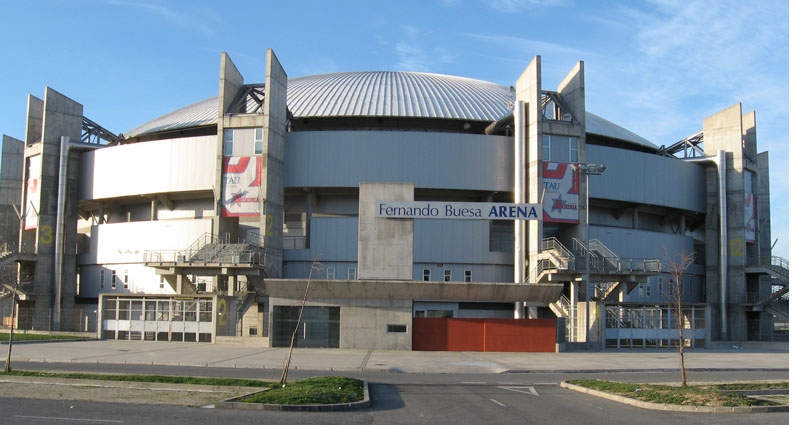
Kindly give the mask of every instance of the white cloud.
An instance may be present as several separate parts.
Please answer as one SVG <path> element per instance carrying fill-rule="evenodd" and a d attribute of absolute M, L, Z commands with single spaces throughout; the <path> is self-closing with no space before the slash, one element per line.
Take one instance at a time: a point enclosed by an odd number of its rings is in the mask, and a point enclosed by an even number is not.
<path fill-rule="evenodd" d="M 206 34 L 211 34 L 214 32 L 212 28 L 205 24 L 205 21 L 199 18 L 196 18 L 188 14 L 166 6 L 139 1 L 111 0 L 106 0 L 107 4 L 125 7 L 138 9 L 145 12 L 162 18 L 169 23 L 183 29 L 198 30 Z"/>
<path fill-rule="evenodd" d="M 398 62 L 394 65 L 395 69 L 406 71 L 429 72 L 434 72 L 440 65 L 453 63 L 454 60 L 453 55 L 450 51 L 444 48 L 431 45 L 431 40 L 426 38 L 428 34 L 425 34 L 416 27 L 412 26 L 404 26 L 401 31 L 402 35 L 402 40 L 395 43 L 393 48 L 398 58 Z"/>
<path fill-rule="evenodd" d="M 770 176 L 772 215 L 772 237 L 787 243 L 784 247 L 777 246 L 778 254 L 788 251 L 787 214 L 788 190 L 788 42 L 788 4 L 780 2 L 721 1 L 717 2 L 654 0 L 645 4 L 619 8 L 614 12 L 620 22 L 626 23 L 630 40 L 627 51 L 621 49 L 623 57 L 600 58 L 603 62 L 600 75 L 587 75 L 587 102 L 592 96 L 602 99 L 600 107 L 608 110 L 598 112 L 658 144 L 673 142 L 702 127 L 702 119 L 737 102 L 741 102 L 744 112 L 756 110 L 759 151 L 770 151 Z M 604 99 L 615 98 L 621 105 L 616 107 Z M 597 77 L 602 83 L 589 84 Z M 626 89 L 608 89 L 622 86 Z M 606 84 L 615 79 L 616 84 Z M 629 111 L 627 116 L 619 111 Z"/>

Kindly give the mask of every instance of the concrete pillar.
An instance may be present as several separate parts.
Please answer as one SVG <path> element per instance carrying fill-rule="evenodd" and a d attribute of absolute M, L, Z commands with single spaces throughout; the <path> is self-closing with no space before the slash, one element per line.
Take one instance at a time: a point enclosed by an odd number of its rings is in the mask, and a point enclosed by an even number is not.
<path fill-rule="evenodd" d="M 413 269 L 413 219 L 392 219 L 376 217 L 375 209 L 378 201 L 414 201 L 414 185 L 409 183 L 361 183 L 359 190 L 358 253 L 358 276 L 359 280 L 380 279 L 390 279 L 411 280 Z"/>
<path fill-rule="evenodd" d="M 60 177 L 61 151 L 62 137 L 77 141 L 81 138 L 83 115 L 83 106 L 50 88 L 45 88 L 44 102 L 29 97 L 28 137 L 25 155 L 26 161 L 26 186 L 34 182 L 35 188 L 27 191 L 23 196 L 26 207 L 26 219 L 22 238 L 24 242 L 35 242 L 38 256 L 34 269 L 35 310 L 34 328 L 59 330 L 72 328 L 74 301 L 77 290 L 76 261 L 76 250 L 77 202 L 69 202 L 64 205 L 62 220 L 57 220 L 59 212 L 58 198 L 59 186 L 64 185 L 66 199 L 77 199 L 78 153 L 74 152 L 64 158 L 69 162 L 68 173 Z M 58 228 L 57 221 L 64 223 L 62 230 Z M 56 241 L 63 245 L 56 250 Z M 61 258 L 56 262 L 57 251 Z M 68 181 L 60 181 L 64 177 Z"/>
<path fill-rule="evenodd" d="M 730 107 L 703 120 L 704 152 L 726 151 L 725 193 L 727 226 L 721 230 L 718 214 L 720 210 L 716 170 L 710 168 L 707 174 L 707 195 L 708 213 L 706 217 L 707 246 L 706 261 L 706 281 L 707 299 L 710 303 L 712 316 L 716 319 L 713 339 L 730 340 L 747 340 L 747 318 L 744 309 L 738 305 L 742 297 L 747 295 L 747 281 L 745 268 L 748 263 L 748 254 L 758 255 L 758 248 L 748 246 L 747 225 L 745 202 L 749 189 L 745 187 L 746 174 L 754 175 L 758 170 L 755 142 L 755 114 L 742 115 L 741 103 Z M 720 279 L 725 275 L 719 267 L 726 262 L 727 279 Z M 724 247 L 720 247 L 720 239 L 727 235 L 727 242 Z M 725 299 L 719 299 L 727 292 Z"/>
<path fill-rule="evenodd" d="M 540 173 L 542 123 L 541 118 L 541 57 L 536 55 L 518 78 L 516 84 L 516 100 L 525 102 L 526 126 L 523 130 L 525 134 L 525 145 L 524 149 L 526 156 L 525 163 L 526 183 L 527 191 L 524 195 L 525 202 L 538 203 L 542 192 Z M 542 225 L 538 220 L 526 221 L 526 244 L 524 255 L 525 259 L 524 276 L 530 276 L 531 270 L 535 270 L 541 241 Z M 517 305 L 515 309 L 515 316 L 519 316 L 523 306 Z"/>
<path fill-rule="evenodd" d="M 2 155 L 0 159 L 0 169 L 2 173 L 0 177 L 0 244 L 9 250 L 17 251 L 19 243 L 19 234 L 21 221 L 17 214 L 23 212 L 20 208 L 20 200 L 22 195 L 23 181 L 23 160 L 24 142 L 3 134 L 2 143 Z"/>
<path fill-rule="evenodd" d="M 263 125 L 264 147 L 262 155 L 263 168 L 261 185 L 264 202 L 264 210 L 260 218 L 260 227 L 265 237 L 266 258 L 268 277 L 280 278 L 282 274 L 284 191 L 284 183 L 283 174 L 287 113 L 287 92 L 288 80 L 287 75 L 272 49 L 267 49 L 264 98 L 263 106 L 265 121 Z"/>

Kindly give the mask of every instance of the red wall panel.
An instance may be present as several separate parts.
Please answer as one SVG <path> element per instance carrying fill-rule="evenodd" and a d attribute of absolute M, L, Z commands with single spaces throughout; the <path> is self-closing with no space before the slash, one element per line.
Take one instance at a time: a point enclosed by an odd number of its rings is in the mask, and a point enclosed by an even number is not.
<path fill-rule="evenodd" d="M 554 352 L 556 341 L 556 319 L 461 319 L 439 318 L 414 318 L 412 332 L 412 349 L 423 351 L 482 351 L 505 352 Z"/>

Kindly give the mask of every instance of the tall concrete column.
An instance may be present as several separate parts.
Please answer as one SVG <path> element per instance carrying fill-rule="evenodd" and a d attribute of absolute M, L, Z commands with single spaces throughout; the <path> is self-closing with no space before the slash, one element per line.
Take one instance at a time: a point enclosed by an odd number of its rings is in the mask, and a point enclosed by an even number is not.
<path fill-rule="evenodd" d="M 266 57 L 266 71 L 265 76 L 264 103 L 263 107 L 265 119 L 263 130 L 264 141 L 262 184 L 262 190 L 266 190 L 263 196 L 264 200 L 264 210 L 261 217 L 260 226 L 265 238 L 267 269 L 270 278 L 278 278 L 282 277 L 283 225 L 284 201 L 284 159 L 286 132 L 287 110 L 287 92 L 288 82 L 287 75 L 272 49 L 268 49 Z"/>
<path fill-rule="evenodd" d="M 73 155 L 62 155 L 62 138 L 81 140 L 83 113 L 83 106 L 50 88 L 46 88 L 43 102 L 30 99 L 26 153 L 26 184 L 28 188 L 23 196 L 27 208 L 22 241 L 35 241 L 37 257 L 33 280 L 35 294 L 34 329 L 71 329 L 74 304 L 77 289 L 76 262 L 77 191 L 77 152 Z M 61 166 L 63 161 L 73 162 L 73 166 L 65 169 Z M 61 189 L 63 206 L 59 204 L 59 193 Z M 30 108 L 40 106 L 41 110 L 32 111 Z M 71 168 L 69 174 L 59 172 Z"/>
<path fill-rule="evenodd" d="M 738 103 L 703 120 L 703 135 L 704 151 L 710 153 L 725 150 L 724 196 L 720 197 L 716 169 L 707 171 L 707 203 L 709 212 L 706 217 L 707 248 L 706 259 L 706 289 L 713 319 L 712 324 L 718 324 L 712 330 L 714 339 L 725 340 L 747 340 L 747 317 L 743 308 L 739 307 L 739 303 L 748 292 L 746 270 L 749 255 L 758 256 L 757 241 L 749 241 L 745 202 L 750 189 L 745 187 L 746 173 L 753 177 L 758 171 L 758 160 L 755 143 L 755 115 L 742 115 L 742 105 Z M 718 211 L 726 211 L 723 222 L 718 215 Z M 725 199 L 725 205 L 720 205 L 719 199 Z"/>

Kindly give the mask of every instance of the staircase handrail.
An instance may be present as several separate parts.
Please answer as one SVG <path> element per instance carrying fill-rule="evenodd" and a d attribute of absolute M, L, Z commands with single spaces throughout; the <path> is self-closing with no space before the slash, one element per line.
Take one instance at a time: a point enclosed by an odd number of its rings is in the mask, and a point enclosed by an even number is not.
<path fill-rule="evenodd" d="M 777 266 L 787 270 L 789 269 L 789 260 L 785 258 L 777 256 L 772 256 L 768 258 L 762 258 L 761 264 L 765 266 Z"/>
<path fill-rule="evenodd" d="M 603 257 L 610 260 L 617 262 L 619 261 L 619 257 L 600 241 L 597 239 L 591 239 L 589 242 L 589 249 L 592 251 L 597 252 Z"/>
<path fill-rule="evenodd" d="M 760 265 L 774 272 L 787 280 L 787 285 L 789 278 L 789 261 L 783 257 L 773 256 L 769 258 L 764 258 L 760 261 Z"/>
<path fill-rule="evenodd" d="M 559 257 L 566 258 L 570 260 L 574 260 L 575 258 L 574 254 L 568 249 L 556 238 L 546 238 L 542 240 L 540 252 L 549 251 L 553 251 L 557 253 Z"/>
<path fill-rule="evenodd" d="M 617 271 L 627 271 L 631 272 L 635 271 L 652 272 L 661 272 L 661 260 L 657 259 L 643 258 L 621 258 L 618 263 L 618 267 Z"/>

